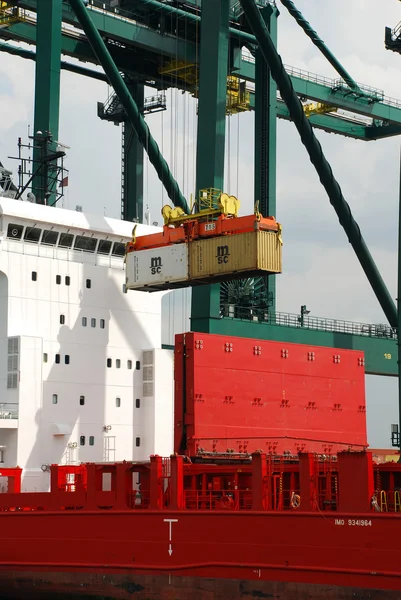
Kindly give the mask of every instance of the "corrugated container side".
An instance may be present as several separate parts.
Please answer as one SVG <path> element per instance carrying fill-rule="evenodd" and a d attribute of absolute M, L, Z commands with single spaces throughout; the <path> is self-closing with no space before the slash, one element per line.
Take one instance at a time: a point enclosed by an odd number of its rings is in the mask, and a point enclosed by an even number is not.
<path fill-rule="evenodd" d="M 126 261 L 126 285 L 128 289 L 137 289 L 145 286 L 149 286 L 161 284 L 168 282 L 175 282 L 186 281 L 188 278 L 188 249 L 186 244 L 180 244 L 146 250 L 135 251 L 127 254 Z"/>
<path fill-rule="evenodd" d="M 282 245 L 277 234 L 272 232 L 256 231 L 257 239 L 258 268 L 262 270 L 274 273 L 282 273 Z"/>
<path fill-rule="evenodd" d="M 209 277 L 235 273 L 261 270 L 276 273 L 281 272 L 281 247 L 277 235 L 273 232 L 256 231 L 246 233 L 200 240 L 191 243 L 189 251 L 189 269 L 190 279 Z"/>

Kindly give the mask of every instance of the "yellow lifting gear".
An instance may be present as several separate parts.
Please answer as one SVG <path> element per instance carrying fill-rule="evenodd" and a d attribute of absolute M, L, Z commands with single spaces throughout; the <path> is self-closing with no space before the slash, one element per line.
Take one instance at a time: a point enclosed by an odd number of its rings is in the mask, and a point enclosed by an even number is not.
<path fill-rule="evenodd" d="M 214 188 L 208 188 L 200 191 L 198 205 L 198 212 L 188 215 L 179 207 L 172 208 L 169 204 L 162 207 L 162 214 L 165 225 L 174 225 L 178 226 L 188 220 L 197 219 L 222 215 L 238 216 L 240 205 L 240 201 L 234 196 L 222 192 Z"/>

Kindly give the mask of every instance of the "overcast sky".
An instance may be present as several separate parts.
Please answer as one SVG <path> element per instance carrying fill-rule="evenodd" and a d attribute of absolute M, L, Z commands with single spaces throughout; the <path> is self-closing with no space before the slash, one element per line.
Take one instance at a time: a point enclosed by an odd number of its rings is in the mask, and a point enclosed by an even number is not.
<path fill-rule="evenodd" d="M 278 279 L 278 311 L 297 313 L 301 304 L 307 304 L 312 315 L 372 323 L 384 323 L 385 318 L 371 290 L 292 124 L 278 121 L 278 137 L 277 218 L 284 227 L 284 272 Z M 70 171 L 69 187 L 64 204 L 69 209 L 81 204 L 85 211 L 102 213 L 118 218 L 120 210 L 121 129 L 96 117 L 96 101 L 105 101 L 110 92 L 108 85 L 62 71 L 59 141 L 70 146 L 66 165 Z M 318 131 L 317 136 L 359 224 L 371 251 L 394 298 L 396 294 L 399 138 L 365 143 Z M 384 50 L 384 29 L 386 25 L 393 27 L 401 20 L 401 5 L 395 0 L 381 0 L 379 9 L 376 0 L 298 0 L 297 5 L 343 65 L 358 82 L 384 90 L 385 95 L 401 99 L 401 55 Z M 0 52 L 0 160 L 10 168 L 16 168 L 6 157 L 15 155 L 18 136 L 27 137 L 28 125 L 33 126 L 34 63 Z M 196 105 L 191 96 L 168 91 L 169 110 L 146 118 L 186 197 L 194 191 Z M 238 196 L 242 203 L 242 215 L 253 209 L 253 113 L 230 118 L 227 125 L 227 138 L 231 151 L 226 162 L 226 191 Z M 279 23 L 279 50 L 285 64 L 334 78 L 339 77 L 281 5 Z M 372 446 L 388 446 L 390 423 L 397 422 L 397 380 L 368 377 L 367 382 L 369 439 Z M 167 198 L 152 168 L 146 159 L 144 190 L 152 221 L 161 222 L 160 211 Z"/>

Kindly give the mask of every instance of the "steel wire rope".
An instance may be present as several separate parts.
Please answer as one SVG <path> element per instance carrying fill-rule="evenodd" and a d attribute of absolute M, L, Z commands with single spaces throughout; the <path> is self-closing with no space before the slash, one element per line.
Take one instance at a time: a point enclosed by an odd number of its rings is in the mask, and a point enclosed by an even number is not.
<path fill-rule="evenodd" d="M 236 142 L 237 147 L 236 166 L 236 197 L 239 198 L 239 166 L 240 144 L 240 112 L 238 112 L 236 116 L 237 116 L 237 138 Z M 241 22 L 238 25 L 238 44 L 242 55 L 241 34 L 242 33 L 241 26 Z M 240 83 L 239 78 L 238 79 L 238 83 Z"/>
<path fill-rule="evenodd" d="M 193 162 L 194 196 L 193 209 L 196 213 L 199 208 L 198 202 L 197 161 L 197 128 L 198 120 L 199 98 L 199 25 L 200 21 L 196 21 L 195 26 L 195 103 L 193 117 L 193 139 L 194 143 Z M 200 4 L 201 0 L 196 0 L 196 8 L 198 12 L 200 9 Z"/>
<path fill-rule="evenodd" d="M 236 197 L 239 198 L 239 160 L 240 148 L 239 144 L 240 140 L 240 114 L 238 114 L 237 117 L 237 162 L 236 167 L 237 171 L 236 176 Z"/>
<path fill-rule="evenodd" d="M 225 117 L 228 125 L 227 130 L 228 130 L 227 141 L 227 193 L 230 194 L 231 192 L 231 122 L 230 115 Z M 228 95 L 226 91 L 226 104 L 227 106 L 227 101 Z M 223 186 L 224 184 L 224 178 L 223 180 Z"/>
<path fill-rule="evenodd" d="M 186 78 L 184 83 L 183 106 L 183 125 L 184 123 L 183 130 L 183 142 L 182 146 L 183 154 L 183 188 L 185 191 L 186 185 L 186 172 L 185 174 L 186 166 L 187 143 L 186 134 L 186 104 L 187 84 L 187 80 Z M 186 65 L 187 63 L 187 22 L 185 22 L 184 29 L 184 38 L 185 44 L 184 59 Z M 188 191 L 187 189 L 186 195 L 188 195 Z"/>
<path fill-rule="evenodd" d="M 285 70 L 281 57 L 275 48 L 266 25 L 259 12 L 254 0 L 240 0 L 248 21 L 259 42 L 259 46 L 266 62 L 270 66 L 271 76 L 275 81 L 281 96 L 288 108 L 290 115 L 313 164 L 320 180 L 328 195 L 330 203 L 333 207 L 367 277 L 378 300 L 391 326 L 397 326 L 397 312 L 394 302 L 368 249 L 359 227 L 353 216 L 349 205 L 343 196 L 342 191 L 324 154 L 320 143 L 313 131 L 312 125 L 304 113 L 302 104 L 295 91 L 290 77 Z"/>
<path fill-rule="evenodd" d="M 174 172 L 173 157 L 173 94 L 172 81 L 172 77 L 170 74 L 170 108 L 169 106 L 170 112 L 170 161 L 172 172 Z M 170 34 L 173 29 L 173 13 L 170 16 Z M 170 59 L 171 65 L 173 60 L 173 54 L 171 51 L 170 55 Z"/>
<path fill-rule="evenodd" d="M 178 96 L 177 92 L 178 88 L 178 70 L 176 69 L 175 73 L 174 82 L 175 86 L 173 91 L 174 95 L 174 147 L 173 170 L 174 176 L 178 178 L 178 131 L 179 127 L 178 116 Z M 176 65 L 178 68 L 178 15 L 176 15 L 174 32 L 175 34 L 175 57 Z"/>
<path fill-rule="evenodd" d="M 161 46 L 160 48 L 160 65 L 162 66 L 161 73 L 161 89 L 166 99 L 166 110 L 167 108 L 167 100 L 166 91 L 164 87 L 164 79 L 163 56 Z M 164 111 L 162 108 L 161 113 L 161 137 L 162 155 L 164 156 Z M 165 192 L 163 180 L 162 181 L 161 206 L 161 211 L 163 207 L 165 202 L 164 198 Z M 162 10 L 160 7 L 160 35 L 163 35 L 162 31 L 163 15 Z"/>

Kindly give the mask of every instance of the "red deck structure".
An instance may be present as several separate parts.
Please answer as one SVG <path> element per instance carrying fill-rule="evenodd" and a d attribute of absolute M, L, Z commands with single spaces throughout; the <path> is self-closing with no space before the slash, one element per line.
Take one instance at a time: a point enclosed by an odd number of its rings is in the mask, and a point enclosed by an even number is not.
<path fill-rule="evenodd" d="M 365 450 L 366 433 L 362 354 L 358 352 L 307 347 L 186 333 L 176 341 L 176 444 L 180 452 L 168 458 L 150 456 L 150 462 L 50 466 L 50 493 L 20 493 L 20 470 L 9 472 L 9 493 L 0 494 L 0 598 L 92 598 L 156 600 L 229 600 L 272 597 L 278 600 L 341 600 L 365 597 L 371 600 L 399 600 L 401 592 L 401 463 L 376 464 Z"/>
<path fill-rule="evenodd" d="M 366 414 L 363 353 L 359 351 L 327 348 L 206 334 L 188 333 L 176 336 L 175 353 L 175 451 L 193 456 L 203 452 L 220 453 L 251 453 L 259 450 L 270 453 L 282 453 L 315 452 L 327 454 L 350 448 L 360 450 L 367 447 Z"/>
<path fill-rule="evenodd" d="M 310 453 L 300 454 L 298 458 L 254 454 L 250 459 L 223 464 L 192 463 L 180 455 L 165 459 L 156 456 L 147 464 L 124 463 L 81 466 L 80 478 L 73 467 L 51 466 L 51 491 L 47 493 L 9 493 L 0 495 L 0 524 L 2 535 L 0 550 L 0 592 L 3 598 L 57 598 L 56 593 L 63 593 L 70 599 L 85 593 L 85 597 L 131 598 L 150 599 L 214 599 L 260 597 L 274 592 L 279 599 L 355 598 L 356 590 L 369 589 L 369 598 L 399 598 L 401 583 L 399 536 L 401 532 L 400 492 L 401 468 L 400 464 L 374 465 L 369 452 L 343 452 L 323 460 Z M 103 491 L 105 474 L 111 475 L 111 491 Z"/>

